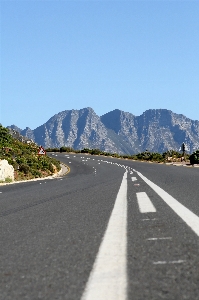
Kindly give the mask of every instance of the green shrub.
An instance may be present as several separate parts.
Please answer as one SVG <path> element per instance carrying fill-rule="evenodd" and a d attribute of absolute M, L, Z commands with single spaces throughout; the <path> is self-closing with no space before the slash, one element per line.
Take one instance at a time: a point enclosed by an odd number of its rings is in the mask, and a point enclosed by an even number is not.
<path fill-rule="evenodd" d="M 24 174 L 28 174 L 30 170 L 30 167 L 26 164 L 21 164 L 19 168 L 19 171 L 23 172 Z"/>
<path fill-rule="evenodd" d="M 189 158 L 190 160 L 190 164 L 199 164 L 199 150 L 196 151 L 192 153 L 194 154 L 191 154 Z"/>
<path fill-rule="evenodd" d="M 8 183 L 12 182 L 12 179 L 8 177 L 6 179 L 5 177 L 5 182 Z"/>

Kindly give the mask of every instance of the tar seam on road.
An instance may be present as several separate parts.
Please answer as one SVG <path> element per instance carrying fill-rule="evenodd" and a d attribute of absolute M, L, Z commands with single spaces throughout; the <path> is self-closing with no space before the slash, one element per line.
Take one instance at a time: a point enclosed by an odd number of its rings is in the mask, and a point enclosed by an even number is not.
<path fill-rule="evenodd" d="M 138 172 L 136 173 L 155 191 L 170 207 L 195 233 L 199 236 L 199 217 L 183 205 L 169 194 L 157 185 L 155 184 L 140 173 Z"/>
<path fill-rule="evenodd" d="M 81 300 L 122 300 L 127 300 L 127 170 L 124 174 L 123 178 L 115 203 L 113 210 L 110 217 L 109 222 L 98 252 L 96 259 Z"/>

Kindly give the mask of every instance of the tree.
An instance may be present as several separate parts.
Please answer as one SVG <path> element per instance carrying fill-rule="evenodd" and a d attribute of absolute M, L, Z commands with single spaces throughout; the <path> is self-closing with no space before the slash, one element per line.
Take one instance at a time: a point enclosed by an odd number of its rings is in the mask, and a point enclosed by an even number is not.
<path fill-rule="evenodd" d="M 13 140 L 12 136 L 10 135 L 9 130 L 1 125 L 0 126 L 0 147 L 3 148 L 1 147 L 6 147 L 10 146 Z"/>

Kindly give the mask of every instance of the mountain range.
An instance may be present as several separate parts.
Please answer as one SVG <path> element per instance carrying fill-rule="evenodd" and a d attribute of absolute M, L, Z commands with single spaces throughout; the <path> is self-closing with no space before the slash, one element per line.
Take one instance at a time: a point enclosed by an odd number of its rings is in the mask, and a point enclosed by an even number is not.
<path fill-rule="evenodd" d="M 16 130 L 22 135 L 30 139 L 46 148 L 58 148 L 64 146 L 71 147 L 75 149 L 80 149 L 87 148 L 92 149 L 97 148 L 107 152 L 123 154 L 133 154 L 145 151 L 146 149 L 151 152 L 157 152 L 161 153 L 170 150 L 174 150 L 178 151 L 183 141 L 187 146 L 187 152 L 191 153 L 199 148 L 199 121 L 192 120 L 181 114 L 177 114 L 167 109 L 150 109 L 146 111 L 140 116 L 136 116 L 131 113 L 126 112 L 116 109 L 101 116 L 101 117 L 96 114 L 93 109 L 88 107 L 78 110 L 66 110 L 54 115 L 47 122 L 33 130 L 27 127 L 23 130 L 14 125 L 8 126 L 8 128 Z"/>

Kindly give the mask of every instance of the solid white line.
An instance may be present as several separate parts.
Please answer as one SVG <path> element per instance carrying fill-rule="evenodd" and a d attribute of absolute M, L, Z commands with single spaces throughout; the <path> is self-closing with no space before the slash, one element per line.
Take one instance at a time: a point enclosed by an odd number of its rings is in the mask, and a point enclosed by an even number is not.
<path fill-rule="evenodd" d="M 161 188 L 148 179 L 140 173 L 138 172 L 136 173 L 155 191 L 173 210 L 179 217 L 181 217 L 184 222 L 199 236 L 199 217 L 192 212 L 187 208 L 179 202 L 169 194 Z"/>
<path fill-rule="evenodd" d="M 143 213 L 156 212 L 156 209 L 152 203 L 148 196 L 145 192 L 138 192 L 140 193 L 136 193 L 140 212 Z"/>
<path fill-rule="evenodd" d="M 82 300 L 127 300 L 127 172 L 125 172 L 123 178 L 115 203 L 104 237 L 101 244 L 92 270 L 82 297 Z"/>

